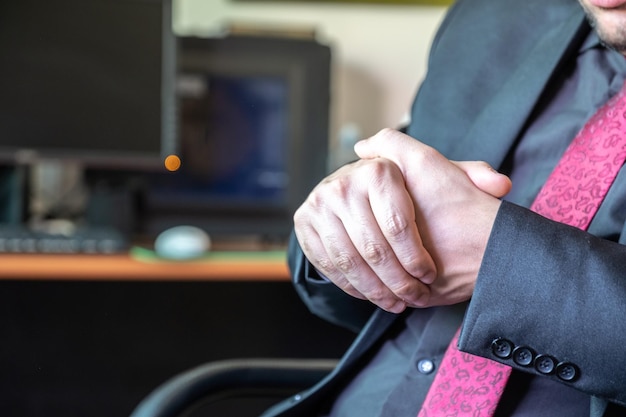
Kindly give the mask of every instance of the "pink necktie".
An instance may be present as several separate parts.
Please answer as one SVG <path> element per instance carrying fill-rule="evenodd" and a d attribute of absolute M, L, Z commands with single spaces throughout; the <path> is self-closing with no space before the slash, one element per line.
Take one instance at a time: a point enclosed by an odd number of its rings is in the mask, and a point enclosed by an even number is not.
<path fill-rule="evenodd" d="M 621 90 L 593 115 L 569 146 L 532 204 L 531 209 L 547 218 L 586 230 L 626 158 L 626 82 Z M 437 373 L 420 411 L 417 417 L 466 416 L 492 417 L 512 370 L 509 366 L 484 358 L 461 352 L 457 348 L 459 329 L 445 353 Z"/>

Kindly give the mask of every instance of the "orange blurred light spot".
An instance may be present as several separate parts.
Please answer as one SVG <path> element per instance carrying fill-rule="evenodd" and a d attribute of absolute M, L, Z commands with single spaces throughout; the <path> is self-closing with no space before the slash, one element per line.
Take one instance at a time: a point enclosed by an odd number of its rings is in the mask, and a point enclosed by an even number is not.
<path fill-rule="evenodd" d="M 176 155 L 170 155 L 165 158 L 164 162 L 165 168 L 169 171 L 176 171 L 180 168 L 181 164 L 181 162 L 180 158 Z"/>

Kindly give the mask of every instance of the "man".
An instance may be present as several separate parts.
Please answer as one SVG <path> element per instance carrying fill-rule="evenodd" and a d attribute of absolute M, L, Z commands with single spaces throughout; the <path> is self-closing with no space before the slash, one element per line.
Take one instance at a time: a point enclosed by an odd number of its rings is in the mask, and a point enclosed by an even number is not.
<path fill-rule="evenodd" d="M 417 416 L 455 330 L 461 326 L 460 350 L 500 362 L 514 368 L 495 416 L 605 416 L 626 414 L 626 172 L 620 172 L 586 232 L 545 218 L 528 209 L 570 142 L 594 112 L 623 87 L 626 73 L 626 0 L 475 0 L 459 0 L 450 9 L 432 45 L 428 73 L 414 102 L 408 136 L 388 129 L 356 146 L 361 160 L 340 169 L 321 182 L 294 216 L 296 234 L 290 245 L 290 264 L 297 290 L 313 313 L 360 333 L 333 373 L 313 388 L 269 410 L 267 415 L 348 416 Z M 541 357 L 567 366 L 568 373 L 544 369 L 511 357 L 499 358 L 491 347 L 495 338 L 503 338 L 535 359 Z M 456 161 L 485 161 L 490 165 Z M 491 165 L 511 179 L 490 170 Z"/>

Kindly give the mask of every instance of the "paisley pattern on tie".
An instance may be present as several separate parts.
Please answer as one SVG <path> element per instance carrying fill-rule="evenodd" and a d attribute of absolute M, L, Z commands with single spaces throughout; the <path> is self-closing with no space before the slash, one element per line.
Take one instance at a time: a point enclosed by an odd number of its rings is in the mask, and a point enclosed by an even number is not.
<path fill-rule="evenodd" d="M 457 347 L 457 343 L 460 330 L 458 330 L 444 355 L 450 360 L 444 360 L 440 366 L 424 404 L 417 417 L 449 417 L 470 416 L 475 417 L 492 416 L 512 370 L 507 366 L 500 363 L 459 351 Z"/>
<path fill-rule="evenodd" d="M 614 96 L 593 115 L 573 140 L 535 199 L 530 209 L 550 219 L 586 230 L 623 164 L 626 159 L 626 81 L 619 93 Z M 506 365 L 487 359 L 460 352 L 457 347 L 459 330 L 449 346 L 421 409 L 417 417 L 492 417 L 512 369 Z"/>
<path fill-rule="evenodd" d="M 544 216 L 582 229 L 586 229 L 604 198 L 626 158 L 626 88 L 622 90 L 612 98 L 591 118 L 572 142 L 536 198 L 531 209 Z"/>

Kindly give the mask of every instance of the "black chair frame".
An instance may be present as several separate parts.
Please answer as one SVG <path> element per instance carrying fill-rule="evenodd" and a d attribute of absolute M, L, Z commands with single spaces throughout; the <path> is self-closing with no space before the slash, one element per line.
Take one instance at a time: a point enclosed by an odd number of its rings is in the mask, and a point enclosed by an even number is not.
<path fill-rule="evenodd" d="M 257 396 L 285 398 L 313 385 L 330 372 L 338 362 L 332 359 L 304 359 L 260 358 L 258 359 L 238 359 L 209 362 L 176 375 L 153 390 L 132 412 L 131 417 L 179 417 L 191 412 L 196 408 L 219 400 Z"/>

